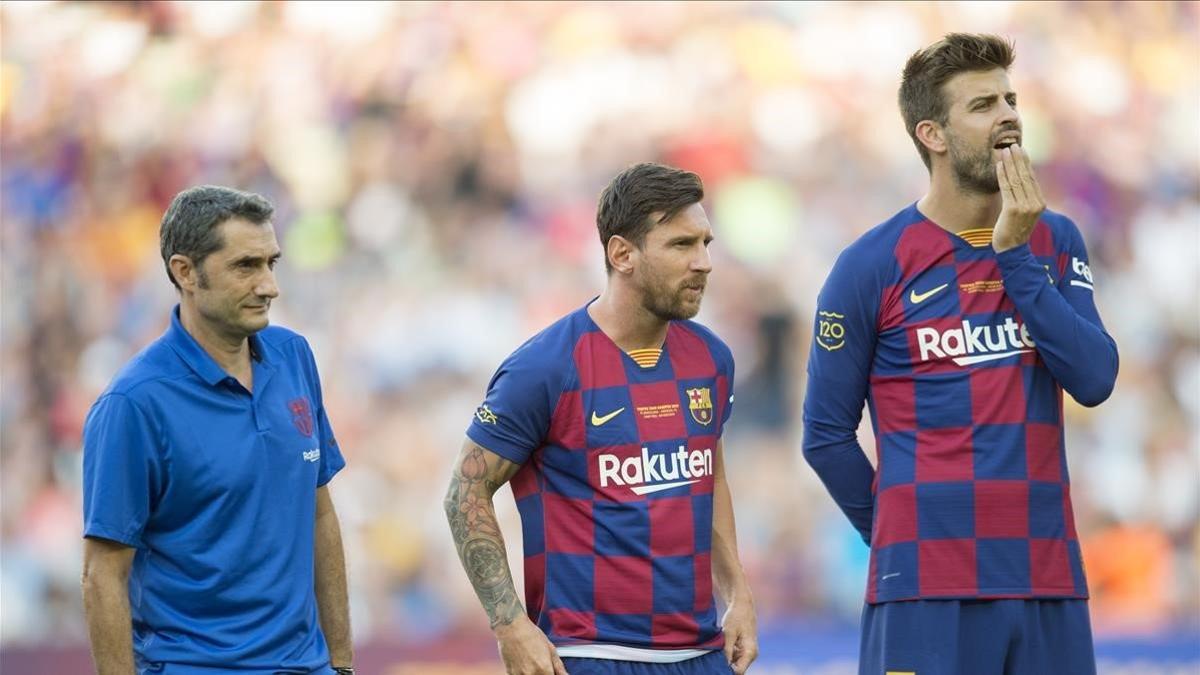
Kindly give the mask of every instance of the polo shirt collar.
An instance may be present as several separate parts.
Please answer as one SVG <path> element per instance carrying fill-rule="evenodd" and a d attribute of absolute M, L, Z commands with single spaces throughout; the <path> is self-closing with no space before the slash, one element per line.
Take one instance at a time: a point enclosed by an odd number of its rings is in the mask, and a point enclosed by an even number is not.
<path fill-rule="evenodd" d="M 167 342 L 187 365 L 208 384 L 213 386 L 230 377 L 189 333 L 182 325 L 180 318 L 180 307 L 177 303 L 171 314 L 171 323 L 165 335 Z M 252 359 L 266 364 L 270 361 L 264 343 L 255 335 L 251 335 L 249 341 Z"/>

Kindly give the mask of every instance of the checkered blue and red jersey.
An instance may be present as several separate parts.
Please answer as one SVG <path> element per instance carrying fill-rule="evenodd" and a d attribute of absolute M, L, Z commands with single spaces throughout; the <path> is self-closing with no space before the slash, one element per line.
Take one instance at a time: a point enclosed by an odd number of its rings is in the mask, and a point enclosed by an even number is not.
<path fill-rule="evenodd" d="M 521 466 L 510 482 L 522 523 L 526 611 L 556 646 L 591 644 L 658 650 L 719 649 L 724 646 L 713 600 L 710 558 L 712 534 L 714 454 L 732 407 L 733 356 L 727 346 L 706 328 L 692 321 L 671 321 L 660 356 L 652 367 L 642 367 L 597 327 L 584 306 L 556 322 L 511 353 L 496 372 L 466 434 L 474 443 Z"/>
<path fill-rule="evenodd" d="M 1084 242 L 1073 221 L 1046 209 L 1035 226 L 1028 243 L 997 254 L 990 245 L 990 229 L 953 234 L 924 217 L 914 204 L 862 236 L 839 256 L 819 296 L 804 407 L 804 456 L 871 549 L 866 599 L 870 603 L 915 599 L 1086 598 L 1087 590 L 1072 513 L 1063 429 L 1063 390 L 1085 406 L 1099 405 L 1112 392 L 1118 367 L 1117 347 L 1103 326 L 1093 300 L 1093 279 Z M 855 438 L 865 399 L 874 429 L 878 461 L 874 469 Z"/>

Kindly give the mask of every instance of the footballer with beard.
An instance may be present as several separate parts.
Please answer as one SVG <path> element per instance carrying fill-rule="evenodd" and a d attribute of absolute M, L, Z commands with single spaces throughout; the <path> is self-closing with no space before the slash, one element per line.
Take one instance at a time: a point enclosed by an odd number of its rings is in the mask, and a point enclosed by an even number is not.
<path fill-rule="evenodd" d="M 931 176 L 927 194 L 848 246 L 834 264 L 818 299 L 804 408 L 804 456 L 871 550 L 863 618 L 859 672 L 936 674 L 1095 673 L 1084 570 L 1072 515 L 1063 433 L 1063 391 L 1085 406 L 1097 406 L 1112 393 L 1118 366 L 1117 346 L 1104 328 L 1093 300 L 1093 279 L 1083 238 L 1071 219 L 1047 209 L 1022 141 L 1021 119 L 1008 71 L 1015 55 L 1011 43 L 992 35 L 951 34 L 909 57 L 898 97 L 906 127 Z M 874 468 L 855 439 L 866 401 L 875 435 L 878 460 Z"/>
<path fill-rule="evenodd" d="M 738 556 L 731 498 L 724 471 L 722 432 L 732 410 L 733 356 L 724 342 L 691 318 L 697 314 L 711 268 L 708 246 L 714 237 L 703 206 L 703 186 L 697 174 L 656 164 L 636 164 L 614 178 L 598 200 L 597 223 L 608 275 L 604 292 L 531 338 L 500 364 L 469 427 L 444 501 L 448 520 L 464 569 L 488 615 L 509 675 L 696 675 L 744 673 L 757 654 L 754 605 Z M 523 606 L 516 593 L 492 502 L 494 492 L 509 481 L 522 521 L 525 590 Z M 725 605 L 720 623 L 713 587 Z"/>

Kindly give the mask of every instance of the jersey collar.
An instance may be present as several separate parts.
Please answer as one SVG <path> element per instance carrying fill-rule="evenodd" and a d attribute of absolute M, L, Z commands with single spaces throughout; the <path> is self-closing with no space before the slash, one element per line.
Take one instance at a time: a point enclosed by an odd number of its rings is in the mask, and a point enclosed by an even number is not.
<path fill-rule="evenodd" d="M 180 307 L 177 303 L 171 313 L 171 322 L 165 336 L 168 343 L 185 363 L 203 380 L 213 386 L 230 377 L 184 328 L 179 317 Z M 265 363 L 269 361 L 264 345 L 257 335 L 253 335 L 248 338 L 250 351 L 253 360 Z"/>

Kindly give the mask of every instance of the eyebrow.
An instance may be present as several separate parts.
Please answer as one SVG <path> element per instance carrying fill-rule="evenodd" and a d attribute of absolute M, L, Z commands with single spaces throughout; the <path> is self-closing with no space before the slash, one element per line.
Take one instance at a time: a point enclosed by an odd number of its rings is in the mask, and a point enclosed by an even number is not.
<path fill-rule="evenodd" d="M 277 252 L 269 256 L 262 256 L 248 255 L 237 258 L 233 260 L 228 264 L 231 266 L 236 266 L 245 263 L 257 263 L 265 260 L 269 262 L 278 261 L 282 256 L 282 252 Z"/>
<path fill-rule="evenodd" d="M 999 99 L 999 94 L 989 94 L 975 97 L 969 100 L 967 104 L 968 107 L 973 107 L 980 103 L 992 103 Z M 1004 93 L 1005 98 L 1016 98 L 1016 93 L 1011 91 Z"/>
<path fill-rule="evenodd" d="M 699 240 L 711 240 L 711 236 L 706 233 L 704 234 L 690 234 L 678 235 L 669 239 L 668 244 L 688 242 Z"/>

